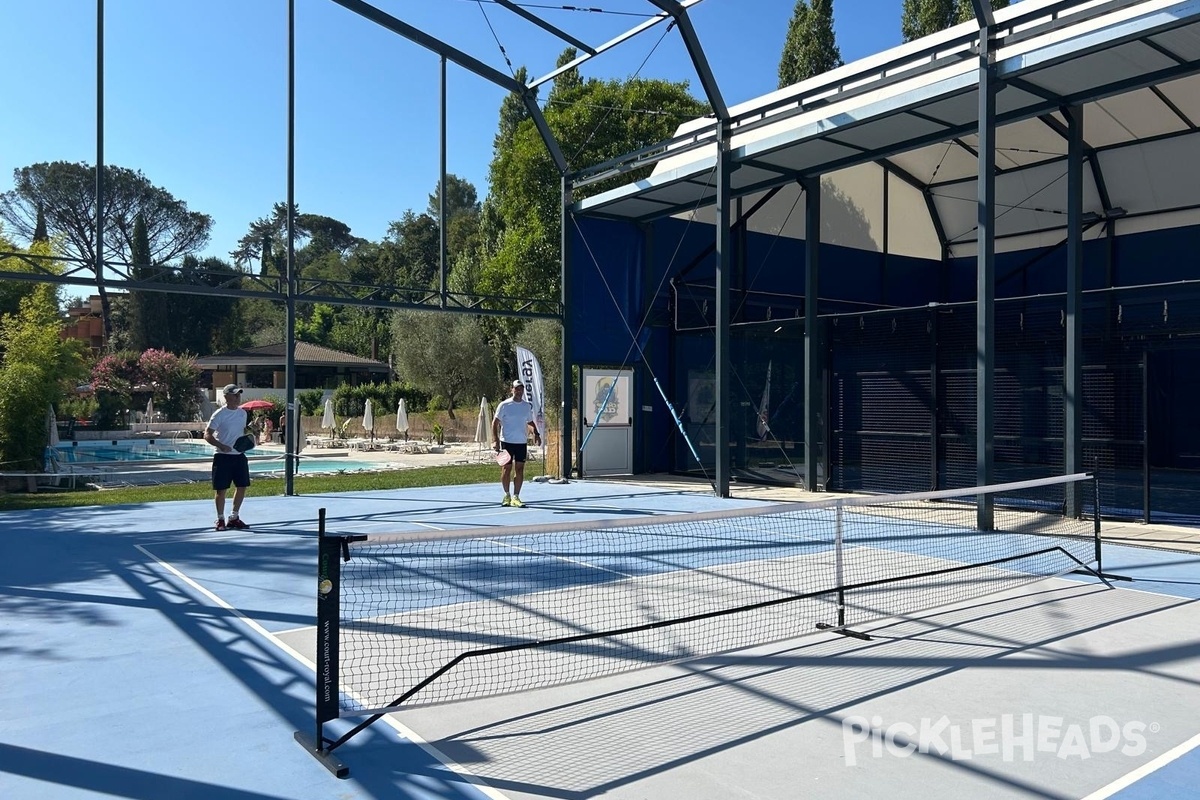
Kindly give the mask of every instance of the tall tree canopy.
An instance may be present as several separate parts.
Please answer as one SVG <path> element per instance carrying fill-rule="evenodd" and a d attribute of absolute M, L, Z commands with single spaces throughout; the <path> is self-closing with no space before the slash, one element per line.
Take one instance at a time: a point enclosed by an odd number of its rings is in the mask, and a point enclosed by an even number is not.
<path fill-rule="evenodd" d="M 287 203 L 279 202 L 274 205 L 270 214 L 254 221 L 230 255 L 237 267 L 246 271 L 253 262 L 261 263 L 261 274 L 285 275 L 287 256 Z M 331 253 L 341 256 L 365 241 L 352 235 L 350 226 L 334 218 L 317 214 L 304 214 L 296 206 L 294 210 L 296 261 L 298 270 L 302 272 L 306 266 Z"/>
<path fill-rule="evenodd" d="M 836 68 L 843 64 L 833 28 L 833 15 L 832 0 L 797 0 L 788 29 L 778 68 L 779 88 L 786 87 Z"/>
<path fill-rule="evenodd" d="M 482 294 L 530 297 L 556 297 L 559 290 L 558 260 L 560 217 L 560 177 L 533 122 L 525 117 L 506 143 L 503 129 L 513 100 L 510 95 L 501 108 L 501 129 L 490 170 L 491 192 L 482 214 L 483 260 L 478 285 Z M 624 81 L 589 79 L 575 83 L 567 80 L 544 111 L 546 121 L 573 169 L 594 164 L 670 138 L 682 122 L 707 114 L 708 107 L 688 94 L 687 84 L 632 77 Z M 578 191 L 577 198 L 601 191 L 608 187 L 603 182 Z"/>
<path fill-rule="evenodd" d="M 63 340 L 60 336 L 61 325 L 54 288 L 47 284 L 35 284 L 34 292 L 20 300 L 17 312 L 0 317 L 0 462 L 6 462 L 8 469 L 42 470 L 43 449 L 47 444 L 47 430 L 41 423 L 51 405 L 63 397 L 65 385 L 72 386 L 86 374 L 82 359 L 82 343 L 76 340 Z"/>
<path fill-rule="evenodd" d="M 44 218 L 44 230 L 66 255 L 94 263 L 96 259 L 96 168 L 87 164 L 60 161 L 34 164 L 14 170 L 14 188 L 0 194 L 0 218 L 6 221 L 15 235 L 31 241 L 37 237 L 39 214 Z M 140 213 L 144 221 L 151 264 L 164 264 L 186 254 L 202 250 L 208 243 L 213 222 L 210 216 L 189 210 L 186 203 L 177 199 L 165 189 L 153 185 L 141 172 L 117 166 L 105 166 L 103 173 L 105 198 L 104 260 L 132 262 L 135 220 Z M 95 276 L 103 309 L 107 334 L 111 334 L 110 310 L 104 274 Z"/>
<path fill-rule="evenodd" d="M 488 394 L 495 386 L 496 367 L 484 333 L 475 317 L 459 314 L 400 311 L 395 314 L 393 328 L 397 371 L 405 381 L 427 393 L 445 398 L 453 419 L 453 409 L 463 401 Z"/>

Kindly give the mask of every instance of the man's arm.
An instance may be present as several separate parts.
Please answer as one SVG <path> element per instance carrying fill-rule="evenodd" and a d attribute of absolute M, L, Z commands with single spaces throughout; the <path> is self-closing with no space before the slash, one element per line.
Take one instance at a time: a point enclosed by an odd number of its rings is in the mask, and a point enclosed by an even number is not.
<path fill-rule="evenodd" d="M 212 425 L 212 418 L 206 427 L 203 438 L 209 444 L 221 452 L 225 453 L 232 452 L 232 446 L 222 443 L 216 436 L 216 432 Z"/>
<path fill-rule="evenodd" d="M 221 452 L 226 453 L 231 452 L 232 448 L 228 445 L 222 443 L 216 438 L 214 429 L 210 427 L 206 427 L 204 434 L 204 440 Z"/>
<path fill-rule="evenodd" d="M 539 433 L 535 422 L 531 421 L 527 423 L 528 427 L 532 429 L 534 440 L 535 445 L 541 443 L 540 433 Z"/>
<path fill-rule="evenodd" d="M 494 417 L 492 423 L 492 429 L 493 449 L 498 451 L 500 448 L 500 421 L 498 417 Z"/>

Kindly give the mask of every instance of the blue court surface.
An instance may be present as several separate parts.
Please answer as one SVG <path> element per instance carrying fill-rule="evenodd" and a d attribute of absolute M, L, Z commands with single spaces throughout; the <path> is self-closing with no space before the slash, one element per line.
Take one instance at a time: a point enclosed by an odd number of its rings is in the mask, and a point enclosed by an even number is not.
<path fill-rule="evenodd" d="M 314 730 L 317 510 L 326 508 L 328 529 L 339 534 L 432 531 L 694 513 L 760 505 L 664 485 L 586 481 L 562 485 L 530 484 L 524 509 L 500 508 L 495 485 L 251 499 L 243 510 L 252 531 L 215 533 L 211 501 L 0 513 L 0 669 L 0 798 L 209 798 L 234 800 L 334 798 L 669 798 L 946 797 L 1135 798 L 1200 796 L 1200 557 L 1171 550 L 1105 545 L 1104 571 L 1134 578 L 1107 586 L 1091 577 L 1056 577 L 946 607 L 872 622 L 869 641 L 818 633 L 576 681 L 410 709 L 385 717 L 337 750 L 352 772 L 340 781 L 293 740 L 293 732 Z M 706 554 L 692 569 L 724 569 Z M 329 725 L 337 735 L 357 720 L 340 720 Z"/>

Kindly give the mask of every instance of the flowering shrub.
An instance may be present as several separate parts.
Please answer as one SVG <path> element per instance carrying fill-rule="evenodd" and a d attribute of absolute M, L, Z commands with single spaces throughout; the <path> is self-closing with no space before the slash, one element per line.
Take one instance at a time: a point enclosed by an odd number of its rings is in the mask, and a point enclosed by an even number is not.
<path fill-rule="evenodd" d="M 150 395 L 156 408 L 167 420 L 188 420 L 196 411 L 195 387 L 199 372 L 191 356 L 178 356 L 167 351 L 151 349 L 140 354 L 129 351 L 118 352 L 101 357 L 92 368 L 91 381 L 97 402 L 96 423 L 101 428 L 119 428 L 123 423 L 123 411 L 132 407 L 134 391 Z"/>

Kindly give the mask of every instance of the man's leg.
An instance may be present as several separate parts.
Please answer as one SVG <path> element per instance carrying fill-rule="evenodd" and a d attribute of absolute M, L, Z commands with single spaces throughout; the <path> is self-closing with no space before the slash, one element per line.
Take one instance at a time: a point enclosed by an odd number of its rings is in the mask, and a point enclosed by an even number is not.
<path fill-rule="evenodd" d="M 509 490 L 512 472 L 512 463 L 511 461 L 502 467 L 501 480 L 505 495 L 509 495 L 510 491 Z"/>
<path fill-rule="evenodd" d="M 512 462 L 515 463 L 514 485 L 514 495 L 519 497 L 523 483 L 523 475 L 525 466 L 525 462 Z"/>
<path fill-rule="evenodd" d="M 215 505 L 218 519 L 224 519 L 225 515 L 224 513 L 227 490 L 215 490 Z"/>
<path fill-rule="evenodd" d="M 247 490 L 247 487 L 241 486 L 235 486 L 232 504 L 232 508 L 231 517 L 238 517 L 240 516 L 239 512 Z"/>

